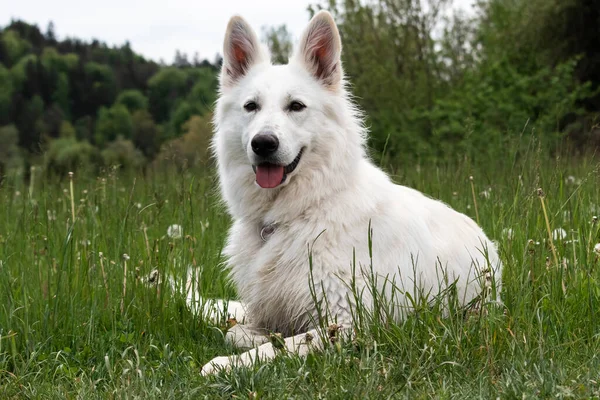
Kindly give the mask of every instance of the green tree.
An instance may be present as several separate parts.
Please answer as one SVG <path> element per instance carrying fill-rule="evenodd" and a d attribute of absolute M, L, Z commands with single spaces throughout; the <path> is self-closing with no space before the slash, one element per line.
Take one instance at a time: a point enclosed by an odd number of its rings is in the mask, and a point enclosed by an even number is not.
<path fill-rule="evenodd" d="M 0 124 L 5 124 L 9 122 L 10 118 L 11 103 L 11 99 L 13 94 L 13 83 L 10 70 L 6 68 L 0 63 Z"/>
<path fill-rule="evenodd" d="M 134 113 L 132 117 L 133 131 L 133 135 L 132 139 L 135 147 L 141 150 L 148 159 L 153 159 L 160 149 L 160 129 L 155 123 L 150 113 L 145 110 L 139 110 Z"/>
<path fill-rule="evenodd" d="M 94 62 L 89 62 L 85 64 L 84 68 L 86 79 L 86 84 L 88 92 L 85 95 L 85 100 L 92 108 L 96 109 L 102 106 L 107 106 L 113 103 L 117 94 L 117 87 L 115 75 L 112 70 L 108 65 L 104 65 Z"/>
<path fill-rule="evenodd" d="M 0 39 L 7 55 L 7 66 L 10 67 L 16 63 L 19 59 L 25 55 L 31 50 L 32 46 L 27 40 L 21 38 L 18 32 L 9 29 L 2 32 Z"/>
<path fill-rule="evenodd" d="M 59 138 L 76 138 L 76 131 L 72 124 L 68 121 L 62 121 L 60 128 Z"/>
<path fill-rule="evenodd" d="M 166 122 L 169 118 L 172 109 L 178 100 L 186 94 L 188 88 L 186 72 L 180 69 L 174 68 L 163 68 L 148 81 L 148 87 L 149 107 L 150 111 L 158 123 Z"/>
<path fill-rule="evenodd" d="M 267 44 L 270 50 L 272 62 L 278 64 L 287 64 L 292 52 L 292 35 L 288 30 L 286 24 L 275 27 L 263 27 L 263 39 Z"/>
<path fill-rule="evenodd" d="M 132 114 L 139 110 L 146 110 L 148 107 L 148 99 L 138 90 L 125 90 L 119 94 L 117 98 L 115 103 L 118 104 L 124 105 L 128 110 Z"/>
<path fill-rule="evenodd" d="M 98 146 L 102 147 L 120 137 L 125 139 L 129 139 L 132 137 L 133 127 L 131 116 L 125 105 L 117 104 L 110 108 L 103 107 L 99 110 L 95 133 L 95 141 Z"/>

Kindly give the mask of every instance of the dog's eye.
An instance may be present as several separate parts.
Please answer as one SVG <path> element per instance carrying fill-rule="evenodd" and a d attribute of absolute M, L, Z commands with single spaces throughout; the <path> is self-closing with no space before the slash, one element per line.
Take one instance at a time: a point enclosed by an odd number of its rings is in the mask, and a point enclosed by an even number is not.
<path fill-rule="evenodd" d="M 297 112 L 301 111 L 307 107 L 302 103 L 298 101 L 294 101 L 290 103 L 289 107 L 288 107 L 290 111 Z"/>
<path fill-rule="evenodd" d="M 244 105 L 244 109 L 248 112 L 252 112 L 257 110 L 258 108 L 258 107 L 257 103 L 253 101 L 249 101 Z"/>

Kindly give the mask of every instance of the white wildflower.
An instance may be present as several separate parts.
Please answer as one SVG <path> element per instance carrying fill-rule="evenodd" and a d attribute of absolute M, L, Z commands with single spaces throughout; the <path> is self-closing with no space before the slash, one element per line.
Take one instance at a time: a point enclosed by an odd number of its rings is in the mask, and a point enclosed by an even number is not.
<path fill-rule="evenodd" d="M 49 221 L 55 221 L 57 218 L 57 214 L 55 210 L 47 210 L 47 216 Z"/>
<path fill-rule="evenodd" d="M 598 255 L 600 256 L 600 243 L 597 243 L 594 247 L 594 252 Z"/>
<path fill-rule="evenodd" d="M 570 175 L 565 178 L 565 183 L 569 185 L 572 185 L 576 183 L 576 178 L 572 175 Z"/>
<path fill-rule="evenodd" d="M 567 233 L 564 229 L 560 228 L 556 228 L 552 233 L 552 236 L 553 240 L 562 240 L 566 238 L 567 237 Z"/>
<path fill-rule="evenodd" d="M 491 196 L 492 189 L 493 188 L 489 187 L 487 189 L 481 192 L 480 191 L 480 196 L 486 199 L 489 199 Z"/>
<path fill-rule="evenodd" d="M 130 256 L 128 254 L 124 253 L 122 256 L 123 260 L 127 261 L 130 260 Z"/>
<path fill-rule="evenodd" d="M 509 240 L 511 240 L 513 237 L 514 232 L 513 231 L 511 228 L 504 228 L 502 231 L 502 236 L 506 237 Z"/>
<path fill-rule="evenodd" d="M 167 230 L 167 236 L 173 239 L 178 239 L 182 237 L 183 235 L 183 231 L 181 226 L 177 224 L 172 224 L 174 225 L 169 226 Z"/>

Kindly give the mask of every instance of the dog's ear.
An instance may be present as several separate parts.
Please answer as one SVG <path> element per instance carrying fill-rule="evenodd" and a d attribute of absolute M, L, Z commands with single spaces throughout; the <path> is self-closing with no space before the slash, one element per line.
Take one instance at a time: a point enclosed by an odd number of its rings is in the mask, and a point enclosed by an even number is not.
<path fill-rule="evenodd" d="M 326 11 L 322 10 L 315 15 L 311 20 L 308 26 L 303 33 L 299 48 L 293 59 L 303 64 L 314 77 L 327 87 L 332 88 L 336 88 L 340 83 L 343 75 L 341 63 L 341 41 L 338 29 L 330 13 Z"/>
<path fill-rule="evenodd" d="M 220 81 L 222 87 L 232 87 L 240 78 L 244 76 L 253 65 L 268 60 L 268 56 L 261 47 L 256 34 L 250 25 L 242 18 L 237 15 L 231 18 L 227 27 L 223 48 L 223 63 L 221 72 Z"/>

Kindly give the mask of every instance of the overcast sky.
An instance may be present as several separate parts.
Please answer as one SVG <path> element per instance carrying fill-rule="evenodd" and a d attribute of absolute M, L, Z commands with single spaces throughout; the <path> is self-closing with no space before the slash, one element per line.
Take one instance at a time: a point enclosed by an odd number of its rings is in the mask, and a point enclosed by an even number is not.
<path fill-rule="evenodd" d="M 260 33 L 262 26 L 277 26 L 285 23 L 296 40 L 309 19 L 307 10 L 308 4 L 315 4 L 316 0 L 176 0 L 104 0 L 100 1 L 64 0 L 0 0 L 0 25 L 5 26 L 13 19 L 21 19 L 29 23 L 35 23 L 45 32 L 49 21 L 54 21 L 57 38 L 74 37 L 86 40 L 94 38 L 112 45 L 121 45 L 128 39 L 134 51 L 157 61 L 161 59 L 168 63 L 172 62 L 177 49 L 188 54 L 190 60 L 197 51 L 202 59 L 207 58 L 213 62 L 216 54 L 220 53 L 225 27 L 230 17 L 235 14 L 242 15 Z M 455 0 L 455 4 L 468 10 L 474 0 Z"/>

